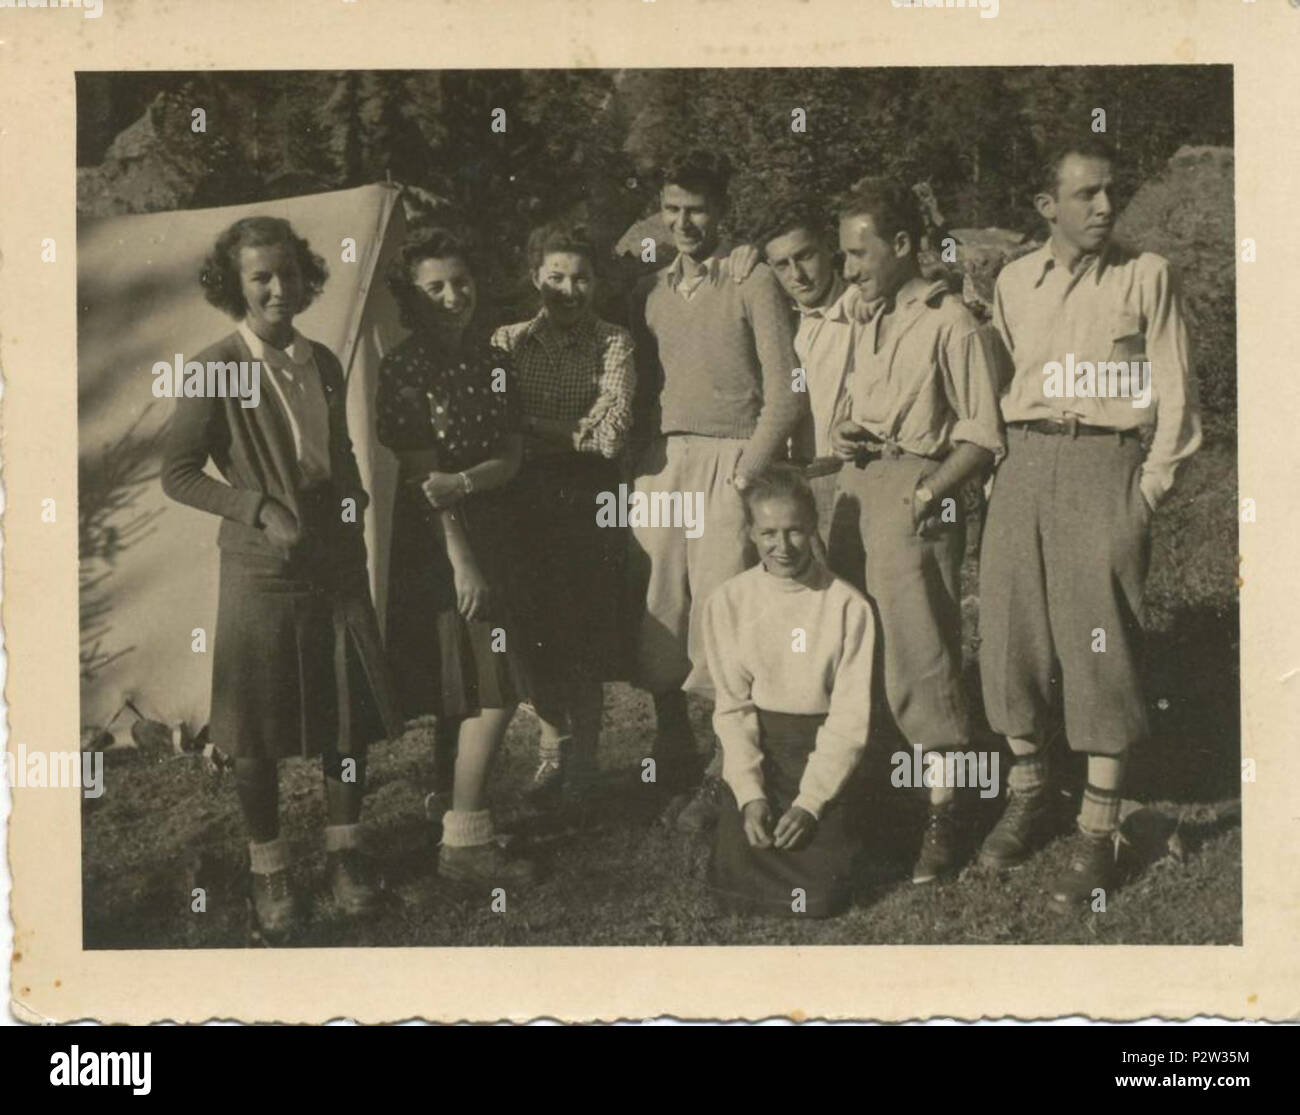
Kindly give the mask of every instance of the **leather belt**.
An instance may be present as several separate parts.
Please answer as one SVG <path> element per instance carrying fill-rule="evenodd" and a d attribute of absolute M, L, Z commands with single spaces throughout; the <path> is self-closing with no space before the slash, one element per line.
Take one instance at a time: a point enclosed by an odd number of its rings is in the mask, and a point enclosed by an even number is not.
<path fill-rule="evenodd" d="M 852 462 L 858 468 L 864 468 L 873 460 L 895 461 L 904 459 L 941 461 L 941 458 L 924 456 L 906 449 L 894 442 L 877 439 L 872 439 Z"/>
<path fill-rule="evenodd" d="M 845 463 L 842 458 L 831 456 L 817 458 L 809 462 L 796 462 L 803 472 L 806 479 L 819 478 L 839 472 Z"/>
<path fill-rule="evenodd" d="M 1063 435 L 1071 437 L 1109 435 L 1122 440 L 1126 437 L 1139 437 L 1139 432 L 1137 428 L 1121 429 L 1093 425 L 1081 422 L 1073 417 L 1061 420 L 1045 419 L 1011 422 L 1007 423 L 1008 427 L 1015 429 L 1023 429 L 1042 434 L 1057 436 Z"/>

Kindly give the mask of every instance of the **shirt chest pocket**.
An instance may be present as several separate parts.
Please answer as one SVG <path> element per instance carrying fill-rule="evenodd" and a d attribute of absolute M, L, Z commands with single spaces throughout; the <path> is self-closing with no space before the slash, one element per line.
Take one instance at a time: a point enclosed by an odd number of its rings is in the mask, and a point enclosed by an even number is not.
<path fill-rule="evenodd" d="M 1110 348 L 1108 359 L 1113 362 L 1122 361 L 1131 363 L 1144 361 L 1146 354 L 1146 339 L 1143 321 L 1139 315 L 1127 310 L 1121 310 L 1111 315 L 1109 328 L 1110 340 Z"/>

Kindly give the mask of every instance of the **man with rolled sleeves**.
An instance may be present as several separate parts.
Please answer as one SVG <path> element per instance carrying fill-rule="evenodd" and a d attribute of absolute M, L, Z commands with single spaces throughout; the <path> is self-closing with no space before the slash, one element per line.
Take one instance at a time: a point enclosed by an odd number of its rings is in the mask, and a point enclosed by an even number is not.
<path fill-rule="evenodd" d="M 904 184 L 878 178 L 862 180 L 839 205 L 839 234 L 846 278 L 857 287 L 859 316 L 871 315 L 855 329 L 850 383 L 851 411 L 832 431 L 832 447 L 844 460 L 829 547 L 831 570 L 865 589 L 879 610 L 886 705 L 906 744 L 921 748 L 927 764 L 943 762 L 946 751 L 966 751 L 972 733 L 962 680 L 960 570 L 966 544 L 961 489 L 965 482 L 984 473 L 1004 451 L 996 394 L 1004 355 L 993 329 L 981 325 L 945 282 L 923 278 L 917 256 L 923 225 L 915 195 Z M 953 787 L 941 783 L 930 786 L 928 818 L 912 881 L 924 884 L 955 872 L 961 860 L 961 820 Z"/>
<path fill-rule="evenodd" d="M 1125 757 L 1149 732 L 1139 672 L 1140 620 L 1153 513 L 1172 487 L 1178 465 L 1199 447 L 1201 434 L 1183 305 L 1168 261 L 1154 254 L 1130 252 L 1111 242 L 1115 210 L 1111 148 L 1098 136 L 1058 145 L 1048 154 L 1034 204 L 1051 231 L 1044 246 L 1004 267 L 995 285 L 994 320 L 1015 365 L 999 401 L 1007 429 L 1007 454 L 996 475 L 983 538 L 980 613 L 980 662 L 986 710 L 992 727 L 1007 736 L 1014 758 L 1004 813 L 981 847 L 981 862 L 998 869 L 1022 862 L 1048 835 L 1050 815 L 1044 752 L 1058 692 L 1062 698 L 1069 749 L 1088 754 L 1087 782 L 1067 872 L 1049 888 L 1060 907 L 1088 901 L 1115 883 L 1114 851 Z M 1143 452 L 1142 432 L 1150 433 L 1150 449 Z"/>
<path fill-rule="evenodd" d="M 786 452 L 786 443 L 807 411 L 807 394 L 794 390 L 793 332 L 788 303 L 770 269 L 761 265 L 737 282 L 719 236 L 725 210 L 729 169 L 724 159 L 704 151 L 679 155 L 661 174 L 660 211 L 678 249 L 674 261 L 643 279 L 634 290 L 630 314 L 638 366 L 634 495 L 649 501 L 678 493 L 703 493 L 701 531 L 693 538 L 680 528 L 632 523 L 629 574 L 646 607 L 635 638 L 633 681 L 654 696 L 657 731 L 654 752 L 657 782 L 669 790 L 691 782 L 697 759 L 683 689 L 710 690 L 698 614 L 712 590 L 754 562 L 739 494 L 749 477 Z M 716 754 L 701 793 L 678 815 L 678 828 L 699 832 L 717 819 L 720 761 Z"/>

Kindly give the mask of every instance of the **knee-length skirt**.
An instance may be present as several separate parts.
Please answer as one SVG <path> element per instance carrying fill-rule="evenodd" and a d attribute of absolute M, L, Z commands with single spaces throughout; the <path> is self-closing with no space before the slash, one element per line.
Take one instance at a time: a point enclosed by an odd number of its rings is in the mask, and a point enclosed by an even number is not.
<path fill-rule="evenodd" d="M 272 556 L 223 551 L 220 564 L 219 603 L 214 645 L 210 735 L 215 743 L 235 758 L 275 758 L 333 752 L 360 756 L 368 742 L 401 734 L 401 718 L 383 650 L 364 567 L 343 573 L 307 563 L 288 564 Z"/>
<path fill-rule="evenodd" d="M 493 608 L 486 619 L 466 620 L 458 611 L 453 569 L 431 510 L 417 486 L 402 485 L 394 512 L 386 630 L 388 651 L 403 713 L 409 718 L 431 714 L 452 720 L 474 715 L 483 709 L 507 708 L 530 695 L 524 659 L 525 634 L 517 616 L 517 600 L 515 499 L 509 489 L 471 495 L 459 505 L 462 522 L 476 561 L 489 586 Z"/>

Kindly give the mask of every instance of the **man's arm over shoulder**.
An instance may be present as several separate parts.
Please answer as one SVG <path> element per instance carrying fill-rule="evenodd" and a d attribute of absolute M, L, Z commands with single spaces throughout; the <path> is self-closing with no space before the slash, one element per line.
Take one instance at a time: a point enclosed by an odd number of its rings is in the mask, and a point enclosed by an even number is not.
<path fill-rule="evenodd" d="M 786 439 L 795 433 L 809 406 L 806 392 L 795 390 L 794 369 L 799 366 L 794 347 L 794 313 L 788 297 L 767 265 L 760 263 L 740 285 L 741 297 L 752 331 L 761 374 L 763 402 L 754 432 L 739 464 L 741 474 L 752 474 L 782 454 Z"/>

